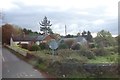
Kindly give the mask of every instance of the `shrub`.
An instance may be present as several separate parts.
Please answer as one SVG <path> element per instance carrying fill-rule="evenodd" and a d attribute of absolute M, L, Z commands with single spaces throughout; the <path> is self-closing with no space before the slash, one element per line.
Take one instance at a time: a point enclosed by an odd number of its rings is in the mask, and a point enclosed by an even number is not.
<path fill-rule="evenodd" d="M 41 48 L 39 46 L 35 44 L 36 45 L 32 45 L 30 49 L 30 51 L 37 51 Z"/>
<path fill-rule="evenodd" d="M 36 67 L 43 71 L 45 71 L 47 67 L 44 63 L 40 63 L 42 64 L 37 64 Z"/>
<path fill-rule="evenodd" d="M 41 50 L 48 49 L 49 49 L 49 48 L 48 44 L 44 43 L 40 43 L 39 47 L 40 47 Z"/>
<path fill-rule="evenodd" d="M 59 54 L 57 55 L 63 58 L 69 57 L 70 55 L 76 53 L 74 50 L 66 49 L 63 49 L 55 51 Z"/>
<path fill-rule="evenodd" d="M 80 50 L 80 44 L 73 44 L 71 48 L 74 50 Z"/>
<path fill-rule="evenodd" d="M 113 62 L 114 61 L 115 63 L 116 57 L 112 56 L 108 56 L 110 57 L 107 57 L 108 61 Z"/>
<path fill-rule="evenodd" d="M 25 49 L 28 49 L 28 44 L 21 44 L 21 47 Z"/>
<path fill-rule="evenodd" d="M 110 54 L 110 51 L 107 50 L 103 48 L 98 48 L 94 50 L 95 55 L 98 56 L 105 56 Z"/>
<path fill-rule="evenodd" d="M 89 59 L 95 59 L 95 53 L 90 50 L 85 46 L 81 46 L 81 48 L 77 53 L 80 55 L 87 57 Z"/>
<path fill-rule="evenodd" d="M 68 47 L 65 43 L 61 43 L 58 48 L 61 49 L 67 49 Z"/>
<path fill-rule="evenodd" d="M 88 50 L 84 50 L 86 51 L 80 51 L 81 54 L 89 59 L 95 59 L 95 55 L 92 51 Z"/>
<path fill-rule="evenodd" d="M 106 48 L 105 48 L 107 52 L 110 52 L 108 53 L 113 55 L 118 53 L 118 47 L 108 47 Z"/>
<path fill-rule="evenodd" d="M 93 43 L 90 43 L 89 46 L 89 48 L 95 48 L 97 46 Z"/>
<path fill-rule="evenodd" d="M 118 49 L 119 49 L 118 46 L 115 46 L 113 50 L 116 54 L 117 53 L 119 52 Z"/>

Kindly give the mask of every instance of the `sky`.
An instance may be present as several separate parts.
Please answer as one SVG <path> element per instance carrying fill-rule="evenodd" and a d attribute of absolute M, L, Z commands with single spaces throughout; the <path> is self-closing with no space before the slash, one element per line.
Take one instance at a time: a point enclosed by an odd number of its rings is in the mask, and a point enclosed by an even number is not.
<path fill-rule="evenodd" d="M 50 20 L 52 24 L 51 29 L 54 31 L 52 32 L 58 33 L 62 35 L 65 35 L 65 24 L 67 27 L 67 34 L 72 34 L 76 35 L 79 31 L 81 33 L 83 30 L 88 31 L 88 30 L 93 34 L 91 35 L 95 36 L 97 32 L 103 30 L 110 31 L 113 35 L 117 35 L 118 33 L 118 3 L 120 0 L 2 0 L 0 3 L 0 10 L 2 13 L 3 18 L 2 22 L 3 22 L 2 24 L 7 22 L 8 23 L 14 24 L 20 26 L 20 27 L 30 29 L 34 31 L 40 32 L 40 27 L 39 22 L 45 17 L 43 16 L 47 16 L 48 20 Z"/>

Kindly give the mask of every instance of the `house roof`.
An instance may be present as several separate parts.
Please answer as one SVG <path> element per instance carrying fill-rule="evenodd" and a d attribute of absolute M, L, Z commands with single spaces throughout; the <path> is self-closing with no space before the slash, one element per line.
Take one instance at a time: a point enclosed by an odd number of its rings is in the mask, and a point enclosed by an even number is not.
<path fill-rule="evenodd" d="M 38 41 L 41 41 L 45 39 L 48 35 L 41 35 L 37 36 L 38 37 L 34 40 Z"/>
<path fill-rule="evenodd" d="M 73 37 L 75 38 L 62 38 L 64 41 L 69 40 L 75 40 L 77 38 Z"/>
<path fill-rule="evenodd" d="M 20 35 L 18 36 L 12 36 L 13 41 L 33 41 L 37 36 L 25 35 L 26 36 Z"/>
<path fill-rule="evenodd" d="M 63 39 L 59 40 L 59 43 L 69 40 L 72 40 L 76 42 L 86 42 L 87 41 L 84 37 L 80 36 L 79 37 L 69 38 L 61 38 Z"/>
<path fill-rule="evenodd" d="M 13 41 L 40 41 L 44 40 L 47 36 L 49 36 L 54 39 L 55 39 L 53 35 L 20 35 L 16 36 L 12 36 Z"/>
<path fill-rule="evenodd" d="M 76 42 L 86 42 L 86 39 L 83 37 L 80 36 L 76 38 Z"/>

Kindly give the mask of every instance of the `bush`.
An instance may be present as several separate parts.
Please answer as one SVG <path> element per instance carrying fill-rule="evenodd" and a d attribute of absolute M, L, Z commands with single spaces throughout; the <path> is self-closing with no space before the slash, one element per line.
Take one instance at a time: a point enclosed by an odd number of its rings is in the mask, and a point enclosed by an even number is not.
<path fill-rule="evenodd" d="M 81 49 L 80 54 L 88 58 L 89 59 L 95 59 L 95 55 L 92 51 L 88 50 L 82 50 Z"/>
<path fill-rule="evenodd" d="M 69 57 L 70 55 L 76 53 L 74 50 L 66 49 L 63 49 L 55 51 L 59 54 L 57 55 L 63 58 Z"/>
<path fill-rule="evenodd" d="M 106 56 L 110 54 L 110 51 L 107 50 L 103 48 L 98 48 L 94 50 L 95 55 L 98 56 Z"/>
<path fill-rule="evenodd" d="M 43 59 L 39 58 L 37 61 L 38 63 L 36 64 L 40 64 L 44 62 Z"/>
<path fill-rule="evenodd" d="M 61 43 L 58 48 L 59 49 L 67 49 L 68 47 L 65 43 Z"/>
<path fill-rule="evenodd" d="M 73 44 L 71 48 L 74 50 L 80 50 L 80 44 Z"/>
<path fill-rule="evenodd" d="M 41 50 L 48 49 L 49 49 L 49 48 L 48 44 L 44 43 L 40 43 L 39 47 L 40 47 Z"/>
<path fill-rule="evenodd" d="M 79 53 L 80 53 L 80 55 L 87 57 L 89 59 L 95 59 L 95 57 L 94 52 L 93 52 L 86 47 L 82 46 Z"/>
<path fill-rule="evenodd" d="M 43 71 L 45 71 L 47 67 L 44 63 L 39 63 L 41 64 L 37 64 L 36 67 Z"/>
<path fill-rule="evenodd" d="M 39 46 L 35 44 L 34 46 L 33 44 L 29 50 L 32 51 L 37 51 L 41 48 Z"/>
<path fill-rule="evenodd" d="M 25 49 L 28 49 L 28 44 L 21 44 L 21 47 Z"/>
<path fill-rule="evenodd" d="M 118 53 L 118 46 L 114 46 L 116 47 L 111 47 L 107 49 L 109 51 L 114 53 Z"/>
<path fill-rule="evenodd" d="M 106 58 L 109 60 L 107 61 L 114 62 L 116 61 L 116 57 L 112 56 L 110 56 Z"/>
<path fill-rule="evenodd" d="M 97 46 L 93 43 L 91 43 L 90 45 L 89 43 L 89 48 L 95 48 Z"/>

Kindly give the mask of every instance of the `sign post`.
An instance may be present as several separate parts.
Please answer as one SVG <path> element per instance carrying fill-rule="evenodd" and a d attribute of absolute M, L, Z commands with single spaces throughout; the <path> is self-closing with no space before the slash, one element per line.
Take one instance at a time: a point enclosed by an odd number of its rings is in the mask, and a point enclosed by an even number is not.
<path fill-rule="evenodd" d="M 52 55 L 54 56 L 55 55 L 55 51 L 54 50 L 58 48 L 58 44 L 55 39 L 53 39 L 49 42 L 48 46 L 49 44 L 49 46 L 52 50 Z M 54 59 L 53 60 L 54 62 Z"/>

